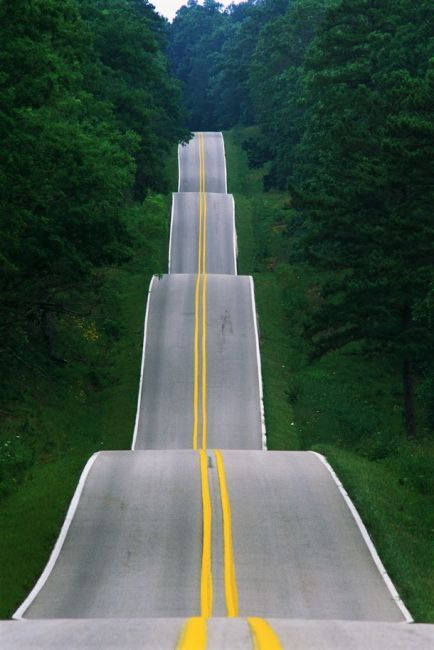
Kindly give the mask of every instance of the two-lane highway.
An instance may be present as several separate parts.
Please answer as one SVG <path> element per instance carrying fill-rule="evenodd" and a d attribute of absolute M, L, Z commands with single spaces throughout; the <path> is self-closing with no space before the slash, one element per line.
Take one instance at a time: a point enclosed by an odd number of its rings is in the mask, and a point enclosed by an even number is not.
<path fill-rule="evenodd" d="M 200 273 L 236 274 L 236 252 L 235 207 L 233 197 L 226 193 L 226 170 L 224 144 L 220 133 L 198 133 L 188 146 L 180 148 L 180 172 L 179 193 L 173 195 L 169 257 L 169 273 Z"/>
<path fill-rule="evenodd" d="M 232 195 L 220 193 L 211 193 L 207 192 L 205 198 L 207 211 L 206 248 L 207 252 L 206 267 L 206 272 L 213 274 L 236 274 L 237 270 L 236 255 L 236 241 L 234 203 Z M 181 273 L 196 273 L 198 269 L 198 237 L 199 231 L 200 197 L 198 193 L 191 192 L 173 194 L 173 203 L 169 258 L 169 272 L 174 274 Z"/>
<path fill-rule="evenodd" d="M 181 146 L 179 149 L 179 179 L 178 192 L 198 192 L 205 191 L 201 187 L 201 178 L 200 174 L 201 162 L 201 158 L 205 159 L 206 171 L 206 191 L 212 193 L 227 193 L 226 163 L 223 136 L 221 132 L 202 132 L 196 134 L 187 146 Z"/>
<path fill-rule="evenodd" d="M 195 634 L 194 643 L 188 649 L 225 650 L 430 650 L 434 647 L 433 625 L 405 625 L 390 623 L 307 620 L 269 619 L 264 622 L 274 634 L 274 644 L 270 642 L 270 637 L 259 639 L 252 629 L 251 621 L 241 618 L 214 618 L 203 621 L 205 637 L 202 643 Z M 190 620 L 175 618 L 137 619 L 74 619 L 36 620 L 22 624 L 11 622 L 0 622 L 0 647 L 4 650 L 98 650 L 104 649 L 117 650 L 182 650 L 183 635 Z"/>
<path fill-rule="evenodd" d="M 262 430 L 258 360 L 252 283 L 248 277 L 211 275 L 201 276 L 193 275 L 173 274 L 154 279 L 150 296 L 138 425 L 134 449 L 167 449 L 205 447 L 213 448 L 262 449 Z M 206 407 L 206 419 L 203 423 Z"/>
<path fill-rule="evenodd" d="M 403 621 L 402 615 L 387 591 L 349 511 L 329 473 L 315 455 L 301 452 L 167 450 L 132 452 L 100 452 L 89 474 L 60 556 L 44 587 L 25 613 L 27 618 L 84 618 L 228 616 L 387 621 Z"/>
<path fill-rule="evenodd" d="M 262 449 L 264 428 L 263 423 L 260 366 L 253 283 L 249 277 L 236 275 L 236 242 L 233 197 L 225 193 L 226 185 L 225 155 L 222 134 L 200 133 L 185 147 L 180 148 L 180 186 L 184 191 L 173 196 L 169 265 L 171 274 L 153 280 L 149 297 L 139 406 L 133 449 L 213 448 Z"/>

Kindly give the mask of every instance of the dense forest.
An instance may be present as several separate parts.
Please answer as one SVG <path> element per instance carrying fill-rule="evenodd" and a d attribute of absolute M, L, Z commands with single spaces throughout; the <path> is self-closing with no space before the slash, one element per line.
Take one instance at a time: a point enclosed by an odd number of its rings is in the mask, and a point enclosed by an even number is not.
<path fill-rule="evenodd" d="M 179 141 L 187 138 L 179 84 L 169 73 L 165 51 L 167 46 L 167 21 L 157 15 L 152 6 L 140 0 L 13 0 L 0 0 L 0 129 L 2 144 L 0 155 L 0 291 L 2 296 L 0 311 L 0 413 L 2 420 L 0 459 L 0 493 L 7 492 L 34 454 L 19 435 L 9 435 L 9 428 L 24 437 L 23 395 L 25 387 L 45 376 L 53 377 L 56 368 L 79 361 L 89 374 L 93 368 L 88 353 L 77 348 L 79 338 L 98 339 L 91 316 L 96 303 L 103 301 L 105 277 L 102 270 L 127 262 L 139 245 L 151 252 L 159 218 L 166 224 L 167 216 L 153 217 L 152 196 L 169 188 L 164 170 L 165 160 Z M 104 329 L 114 329 L 108 320 Z M 35 430 L 35 441 L 43 437 Z M 65 354 L 65 340 L 70 348 Z"/>
<path fill-rule="evenodd" d="M 289 193 L 286 232 L 297 230 L 296 246 L 288 247 L 287 260 L 302 261 L 323 272 L 315 309 L 307 309 L 303 332 L 310 346 L 309 358 L 314 359 L 336 349 L 379 359 L 382 364 L 398 368 L 402 378 L 402 410 L 408 439 L 418 437 L 417 411 L 426 427 L 434 424 L 433 294 L 433 225 L 431 210 L 434 198 L 434 183 L 431 168 L 434 151 L 434 6 L 430 0 L 278 0 L 251 0 L 225 8 L 212 0 L 205 0 L 203 5 L 191 0 L 179 10 L 170 30 L 169 54 L 173 71 L 181 82 L 191 130 L 227 129 L 239 125 L 257 127 L 243 142 L 252 168 L 264 167 L 264 190 L 280 189 Z"/>

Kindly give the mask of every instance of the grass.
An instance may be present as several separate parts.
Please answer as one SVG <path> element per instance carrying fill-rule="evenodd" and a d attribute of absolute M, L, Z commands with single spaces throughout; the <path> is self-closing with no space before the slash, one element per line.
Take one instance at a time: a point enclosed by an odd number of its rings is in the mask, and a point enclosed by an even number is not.
<path fill-rule="evenodd" d="M 302 334 L 306 314 L 316 305 L 324 277 L 306 263 L 298 251 L 299 229 L 297 216 L 291 208 L 289 194 L 282 192 L 262 192 L 263 170 L 250 170 L 242 146 L 244 138 L 255 136 L 255 129 L 235 129 L 225 134 L 229 190 L 235 197 L 239 253 L 238 272 L 254 276 L 260 334 L 265 414 L 269 449 L 313 449 L 325 454 L 343 482 L 360 513 L 385 565 L 401 596 L 417 621 L 434 622 L 434 568 L 433 564 L 434 502 L 434 443 L 428 434 L 413 444 L 405 440 L 402 413 L 402 393 L 399 369 L 377 358 L 364 357 L 355 345 L 333 352 L 314 362 L 309 362 L 309 347 Z"/>
<path fill-rule="evenodd" d="M 64 324 L 64 345 L 69 364 L 54 368 L 47 360 L 37 373 L 30 372 L 20 399 L 2 405 L 4 412 L 13 416 L 3 418 L 0 444 L 19 442 L 18 452 L 22 449 L 21 440 L 37 449 L 36 459 L 9 493 L 0 500 L 0 617 L 9 618 L 35 583 L 47 561 L 58 534 L 81 473 L 88 459 L 95 451 L 125 449 L 131 446 L 136 409 L 143 333 L 143 324 L 148 286 L 152 273 L 165 273 L 167 268 L 168 218 L 170 213 L 171 195 L 149 197 L 140 215 L 153 235 L 151 248 L 148 244 L 138 248 L 133 259 L 121 268 L 106 269 L 96 317 L 71 319 Z M 167 164 L 171 187 L 176 187 L 177 162 L 175 152 Z M 88 308 L 91 312 L 94 306 L 89 302 Z"/>
<path fill-rule="evenodd" d="M 264 198 L 261 191 L 261 172 L 249 169 L 240 147 L 236 131 L 225 135 L 225 146 L 228 165 L 228 191 L 234 194 L 238 245 L 238 274 L 254 275 L 255 293 L 258 315 L 258 326 L 261 350 L 261 356 L 264 396 L 264 406 L 267 429 L 267 443 L 269 449 L 298 449 L 298 440 L 294 433 L 293 410 L 287 399 L 287 370 L 291 362 L 290 354 L 291 350 L 286 333 L 286 316 L 280 297 L 274 274 L 265 272 L 256 272 L 260 264 L 260 253 L 257 243 L 261 233 L 257 232 L 257 217 L 265 207 L 272 210 L 276 200 L 280 200 L 280 195 L 271 194 Z"/>

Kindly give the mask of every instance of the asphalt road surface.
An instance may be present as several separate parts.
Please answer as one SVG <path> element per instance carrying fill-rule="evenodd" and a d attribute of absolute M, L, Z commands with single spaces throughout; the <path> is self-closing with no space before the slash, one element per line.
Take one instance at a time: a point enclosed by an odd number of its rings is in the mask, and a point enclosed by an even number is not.
<path fill-rule="evenodd" d="M 120 619 L 31 621 L 32 623 L 0 622 L 0 647 L 4 650 L 97 650 L 114 648 L 125 650 L 174 650 L 177 646 L 188 621 L 179 618 L 161 619 Z M 434 627 L 429 625 L 399 625 L 388 623 L 365 623 L 342 621 L 311 621 L 268 619 L 267 621 L 279 639 L 282 650 L 431 650 L 434 646 Z M 207 621 L 207 650 L 254 650 L 252 632 L 247 619 L 214 618 Z M 259 646 L 260 650 L 271 650 L 265 646 Z"/>
<path fill-rule="evenodd" d="M 202 491 L 205 485 L 210 501 L 209 523 L 210 535 L 209 561 L 212 580 L 209 615 L 220 617 L 227 615 L 232 592 L 236 616 L 397 622 L 404 620 L 386 588 L 351 515 L 328 471 L 315 455 L 303 452 L 222 451 L 168 451 L 100 452 L 88 475 L 78 508 L 57 562 L 44 587 L 25 613 L 26 618 L 99 618 L 188 617 L 201 615 L 201 596 L 206 585 L 202 576 L 204 538 L 206 525 Z M 228 557 L 233 567 L 232 577 L 225 574 Z"/>
<path fill-rule="evenodd" d="M 215 193 L 227 193 L 226 168 L 224 145 L 222 134 L 217 132 L 205 132 L 196 135 L 187 145 L 179 148 L 179 181 L 178 192 L 198 192 L 203 191 Z M 202 189 L 201 184 L 200 161 L 202 157 L 205 167 L 205 182 Z"/>
<path fill-rule="evenodd" d="M 206 301 L 204 305 L 202 285 L 199 294 L 201 305 L 195 305 L 197 275 L 171 274 L 154 280 L 150 296 L 143 378 L 135 449 L 172 449 L 193 447 L 195 334 L 198 329 L 199 402 L 198 407 L 198 447 L 202 447 L 202 433 L 203 399 L 205 395 L 207 412 L 207 447 L 247 449 L 262 449 L 262 433 L 256 340 L 250 278 L 243 276 L 207 275 Z M 205 356 L 203 352 L 203 306 L 206 313 L 206 325 Z M 202 383 L 203 357 L 206 356 L 206 387 Z"/>
<path fill-rule="evenodd" d="M 205 272 L 216 274 L 236 274 L 236 242 L 234 212 L 234 203 L 232 195 L 220 193 L 205 193 L 202 198 L 206 204 L 206 265 Z M 169 257 L 170 261 L 169 272 L 174 274 L 183 273 L 198 273 L 198 252 L 201 248 L 198 244 L 200 206 L 201 196 L 193 191 L 173 194 L 173 206 Z"/>

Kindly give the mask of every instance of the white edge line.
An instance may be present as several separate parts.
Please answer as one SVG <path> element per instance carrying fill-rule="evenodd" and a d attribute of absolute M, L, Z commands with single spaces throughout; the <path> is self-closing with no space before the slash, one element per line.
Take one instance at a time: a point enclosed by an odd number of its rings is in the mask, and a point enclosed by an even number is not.
<path fill-rule="evenodd" d="M 335 472 L 324 456 L 311 450 L 309 453 L 314 454 L 325 466 L 331 475 L 346 503 L 352 515 L 369 550 L 373 560 L 389 591 L 393 599 L 403 615 L 406 623 L 413 623 L 414 620 L 409 611 L 400 597 L 398 592 L 394 584 L 388 574 L 380 558 L 372 540 L 356 508 Z"/>
<path fill-rule="evenodd" d="M 63 545 L 71 524 L 74 518 L 85 483 L 91 469 L 100 452 L 96 452 L 88 460 L 83 470 L 78 484 L 72 499 L 59 535 L 44 570 L 33 588 L 27 597 L 11 617 L 15 620 L 22 620 L 24 613 L 30 606 L 44 586 L 51 573 L 60 554 Z"/>
<path fill-rule="evenodd" d="M 171 259 L 172 243 L 173 221 L 174 213 L 174 209 L 175 193 L 172 193 L 172 204 L 171 209 L 170 230 L 169 242 L 168 263 L 168 272 L 170 275 L 171 271 Z"/>
<path fill-rule="evenodd" d="M 134 431 L 131 449 L 134 450 L 137 438 L 140 413 L 142 391 L 144 370 L 146 348 L 147 332 L 148 321 L 149 313 L 149 309 L 151 298 L 151 293 L 156 276 L 154 275 L 151 280 L 149 285 L 146 309 L 145 315 L 143 340 L 142 357 L 140 376 L 139 390 L 138 397 Z"/>
<path fill-rule="evenodd" d="M 253 277 L 249 275 L 251 293 L 252 311 L 254 324 L 256 348 L 257 365 L 260 405 L 261 428 L 262 436 L 262 449 L 267 451 L 267 441 L 264 412 L 263 393 L 261 362 L 259 346 L 259 340 L 257 320 Z"/>
<path fill-rule="evenodd" d="M 222 141 L 223 153 L 224 165 L 225 173 L 224 177 L 225 181 L 225 193 L 227 193 L 227 170 L 226 161 L 225 146 L 223 134 L 221 131 L 220 134 Z"/>
<path fill-rule="evenodd" d="M 236 275 L 238 274 L 237 265 L 238 248 L 237 243 L 236 220 L 235 222 L 235 205 L 234 196 L 231 194 L 233 209 L 232 215 L 233 221 L 233 242 L 234 264 L 234 274 Z"/>

